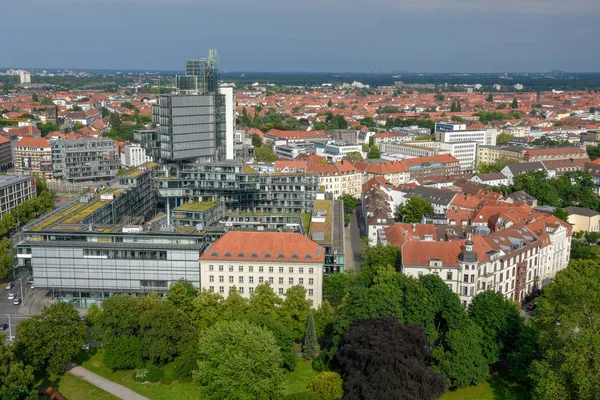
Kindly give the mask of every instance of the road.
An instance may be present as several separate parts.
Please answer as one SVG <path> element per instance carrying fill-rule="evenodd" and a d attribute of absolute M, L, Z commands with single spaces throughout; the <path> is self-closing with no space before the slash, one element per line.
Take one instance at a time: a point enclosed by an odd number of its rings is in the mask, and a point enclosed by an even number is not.
<path fill-rule="evenodd" d="M 360 266 L 361 258 L 362 243 L 360 230 L 360 226 L 365 224 L 360 217 L 361 213 L 359 206 L 350 214 L 351 218 L 349 226 L 345 228 L 346 265 L 345 266 L 346 270 L 358 270 Z"/>
<path fill-rule="evenodd" d="M 10 331 L 1 331 L 9 337 L 9 339 L 14 337 L 16 332 L 16 327 L 20 321 L 27 318 L 35 313 L 36 315 L 41 309 L 41 305 L 38 306 L 39 297 L 43 298 L 45 295 L 43 290 L 32 290 L 30 286 L 26 283 L 27 279 L 27 274 L 23 273 L 15 279 L 6 281 L 14 283 L 14 287 L 9 290 L 5 289 L 5 282 L 0 286 L 0 324 L 6 324 L 10 326 Z M 18 305 L 14 305 L 12 300 L 8 299 L 9 293 L 15 293 L 17 298 L 21 298 L 22 302 Z"/>

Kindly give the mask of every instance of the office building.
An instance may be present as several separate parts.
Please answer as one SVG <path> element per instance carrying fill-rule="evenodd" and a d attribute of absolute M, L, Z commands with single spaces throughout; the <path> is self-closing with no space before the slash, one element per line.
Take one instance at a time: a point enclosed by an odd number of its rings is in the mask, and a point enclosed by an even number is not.
<path fill-rule="evenodd" d="M 141 165 L 147 162 L 151 162 L 153 161 L 152 157 L 146 155 L 146 149 L 138 143 L 127 143 L 123 145 L 123 151 L 120 156 L 121 160 L 121 165 L 125 167 L 136 167 Z"/>
<path fill-rule="evenodd" d="M 0 175 L 0 218 L 20 204 L 25 201 L 36 197 L 36 190 L 35 177 L 30 176 L 4 175 Z"/>
<path fill-rule="evenodd" d="M 5 171 L 13 166 L 13 154 L 11 142 L 12 140 L 0 134 L 0 173 Z"/>
<path fill-rule="evenodd" d="M 31 83 L 31 74 L 29 71 L 21 70 L 19 71 L 20 83 L 22 84 Z"/>
<path fill-rule="evenodd" d="M 440 143 L 440 149 L 456 158 L 459 162 L 461 172 L 469 173 L 474 170 L 477 153 L 477 143 L 472 141 L 460 142 Z"/>
<path fill-rule="evenodd" d="M 316 154 L 325 157 L 328 162 L 336 162 L 341 161 L 350 153 L 359 153 L 362 155 L 363 153 L 361 145 L 355 144 L 350 144 L 346 142 L 340 141 L 328 141 L 325 143 L 315 143 Z"/>
<path fill-rule="evenodd" d="M 54 177 L 58 179 L 64 179 L 69 181 L 110 180 L 114 178 L 121 166 L 118 150 L 113 139 L 104 138 L 92 139 L 87 138 L 69 140 L 59 139 L 52 142 L 52 166 Z"/>
<path fill-rule="evenodd" d="M 16 143 L 14 153 L 14 160 L 16 173 L 37 175 L 48 180 L 52 178 L 52 152 L 50 143 L 45 138 L 36 138 L 27 136 L 22 138 Z"/>
<path fill-rule="evenodd" d="M 441 142 L 447 143 L 468 141 L 475 142 L 479 145 L 496 145 L 496 130 L 451 130 L 449 131 L 441 131 L 436 133 L 436 139 Z"/>
<path fill-rule="evenodd" d="M 256 286 L 268 283 L 279 296 L 285 298 L 285 293 L 290 288 L 298 285 L 306 288 L 306 297 L 314 308 L 318 308 L 322 300 L 323 266 L 325 262 L 325 250 L 313 241 L 297 233 L 269 232 L 245 232 L 233 231 L 227 233 L 208 248 L 200 257 L 200 280 L 202 288 L 227 297 L 230 288 L 234 286 L 242 296 L 249 297 L 254 293 Z"/>
<path fill-rule="evenodd" d="M 435 127 L 435 133 L 441 132 L 458 131 L 463 131 L 467 129 L 466 124 L 462 123 L 446 122 L 436 122 Z"/>

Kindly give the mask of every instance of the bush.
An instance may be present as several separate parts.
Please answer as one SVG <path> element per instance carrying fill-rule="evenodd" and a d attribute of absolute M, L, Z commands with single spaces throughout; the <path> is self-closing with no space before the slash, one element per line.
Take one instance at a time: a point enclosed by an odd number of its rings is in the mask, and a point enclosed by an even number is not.
<path fill-rule="evenodd" d="M 163 369 L 159 366 L 154 364 L 148 363 L 147 366 L 146 370 L 147 368 L 146 380 L 150 382 L 160 382 L 164 375 L 164 373 Z"/>
<path fill-rule="evenodd" d="M 290 371 L 294 371 L 298 360 L 296 353 L 290 348 L 290 349 L 285 350 L 281 350 L 281 354 L 283 359 L 283 367 Z"/>
<path fill-rule="evenodd" d="M 141 347 L 141 341 L 135 337 L 129 336 L 125 336 L 114 339 L 106 348 L 104 356 L 104 364 L 113 371 L 118 370 L 131 369 L 142 366 Z"/>
<path fill-rule="evenodd" d="M 180 381 L 184 381 L 191 377 L 192 373 L 197 366 L 197 362 L 198 358 L 197 353 L 196 346 L 189 346 L 180 356 L 176 357 L 172 363 L 173 367 L 173 379 Z"/>
<path fill-rule="evenodd" d="M 341 399 L 344 393 L 342 388 L 343 382 L 339 374 L 332 372 L 322 372 L 314 377 L 309 386 L 307 391 L 317 394 L 324 400 L 334 400 Z"/>
<path fill-rule="evenodd" d="M 324 351 L 313 361 L 312 366 L 313 370 L 317 371 L 318 372 L 328 371 L 329 370 L 326 359 L 327 355 Z"/>
<path fill-rule="evenodd" d="M 146 376 L 147 378 L 148 370 L 147 368 L 139 368 L 134 370 L 134 379 L 136 382 L 143 383 L 147 381 Z"/>
<path fill-rule="evenodd" d="M 306 392 L 299 392 L 297 393 L 291 394 L 284 397 L 283 400 L 323 400 L 321 397 L 314 393 Z"/>

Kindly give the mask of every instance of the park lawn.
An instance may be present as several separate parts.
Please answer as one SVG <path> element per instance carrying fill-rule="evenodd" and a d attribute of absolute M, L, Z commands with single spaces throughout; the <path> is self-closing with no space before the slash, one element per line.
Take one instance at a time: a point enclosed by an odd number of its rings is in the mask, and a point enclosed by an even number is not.
<path fill-rule="evenodd" d="M 524 389 L 517 384 L 507 380 L 497 373 L 493 372 L 488 376 L 486 381 L 474 386 L 469 387 L 446 393 L 440 400 L 522 400 L 529 399 Z"/>
<path fill-rule="evenodd" d="M 80 364 L 82 366 L 99 375 L 114 382 L 118 383 L 152 400 L 196 400 L 201 398 L 199 386 L 192 382 L 179 382 L 166 385 L 159 383 L 138 383 L 133 378 L 133 371 L 117 371 L 113 372 L 103 364 L 103 350 L 101 349 Z"/>
<path fill-rule="evenodd" d="M 305 361 L 302 357 L 298 357 L 298 362 L 294 371 L 290 372 L 289 371 L 285 372 L 284 383 L 285 394 L 291 394 L 305 391 L 313 378 L 317 373 L 312 367 L 312 363 Z"/>
<path fill-rule="evenodd" d="M 70 374 L 67 373 L 62 376 L 53 375 L 39 381 L 36 386 L 37 389 L 52 387 L 59 391 L 66 399 L 83 399 L 106 400 L 118 400 L 118 398 L 107 392 L 85 381 Z"/>

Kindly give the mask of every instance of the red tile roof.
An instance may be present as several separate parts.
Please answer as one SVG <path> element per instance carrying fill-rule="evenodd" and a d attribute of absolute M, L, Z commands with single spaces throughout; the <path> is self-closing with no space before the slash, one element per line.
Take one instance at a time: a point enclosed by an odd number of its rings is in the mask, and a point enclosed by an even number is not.
<path fill-rule="evenodd" d="M 325 250 L 316 243 L 302 235 L 298 233 L 270 232 L 253 232 L 231 231 L 219 239 L 200 256 L 200 260 L 243 261 L 279 262 L 294 263 L 324 263 Z"/>
<path fill-rule="evenodd" d="M 46 139 L 42 138 L 37 138 L 26 136 L 19 140 L 16 145 L 18 147 L 42 148 L 49 148 L 51 147 L 49 143 Z"/>

